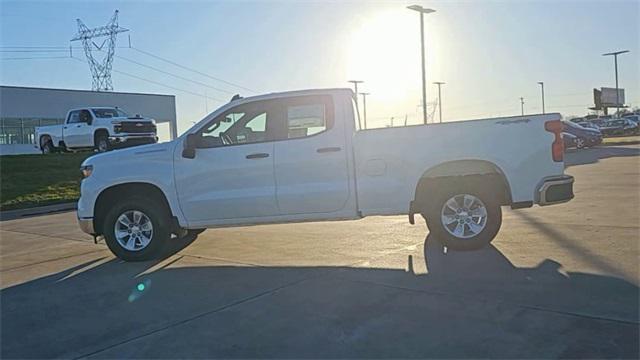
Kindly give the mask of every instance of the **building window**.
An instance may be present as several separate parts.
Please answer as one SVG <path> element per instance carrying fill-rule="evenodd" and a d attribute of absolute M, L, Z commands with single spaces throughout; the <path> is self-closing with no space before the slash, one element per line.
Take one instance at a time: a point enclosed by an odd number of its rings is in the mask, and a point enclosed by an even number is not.
<path fill-rule="evenodd" d="M 41 126 L 56 125 L 64 123 L 64 119 L 55 119 L 50 118 L 46 119 L 36 118 L 0 118 L 0 144 L 34 144 L 38 141 L 35 138 L 35 128 Z"/>

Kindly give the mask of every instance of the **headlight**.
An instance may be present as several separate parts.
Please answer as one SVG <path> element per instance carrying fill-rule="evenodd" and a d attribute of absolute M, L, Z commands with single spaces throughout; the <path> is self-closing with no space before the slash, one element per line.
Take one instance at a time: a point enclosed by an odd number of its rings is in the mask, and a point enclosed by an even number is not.
<path fill-rule="evenodd" d="M 82 179 L 89 178 L 87 177 L 91 176 L 93 169 L 93 165 L 85 165 L 80 167 Z"/>

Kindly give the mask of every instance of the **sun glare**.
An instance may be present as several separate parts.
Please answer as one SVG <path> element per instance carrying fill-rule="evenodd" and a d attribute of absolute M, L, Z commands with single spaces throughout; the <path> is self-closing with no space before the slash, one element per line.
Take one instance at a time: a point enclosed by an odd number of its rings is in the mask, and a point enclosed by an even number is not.
<path fill-rule="evenodd" d="M 347 79 L 356 79 L 365 81 L 363 88 L 372 93 L 372 97 L 391 106 L 401 101 L 406 102 L 408 98 L 414 100 L 412 96 L 420 83 L 420 55 L 418 21 L 416 14 L 405 9 L 401 8 L 372 14 L 363 18 L 353 29 L 350 38 L 347 62 Z"/>

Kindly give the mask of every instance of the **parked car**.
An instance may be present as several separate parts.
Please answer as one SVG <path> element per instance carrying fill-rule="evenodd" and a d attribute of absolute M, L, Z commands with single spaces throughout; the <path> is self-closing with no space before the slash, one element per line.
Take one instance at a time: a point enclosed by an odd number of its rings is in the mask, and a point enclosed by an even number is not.
<path fill-rule="evenodd" d="M 629 114 L 631 115 L 625 115 L 624 118 L 632 121 L 636 124 L 639 125 L 640 123 L 640 115 L 633 115 Z"/>
<path fill-rule="evenodd" d="M 620 119 L 610 120 L 601 126 L 601 131 L 604 136 L 620 136 L 639 135 L 639 127 L 636 123 L 629 119 L 622 118 Z"/>
<path fill-rule="evenodd" d="M 590 147 L 598 145 L 602 142 L 602 133 L 598 130 L 586 128 L 574 123 L 566 121 L 563 121 L 563 130 L 565 133 L 569 133 L 577 137 L 575 141 L 575 147 L 579 149 L 586 147 Z"/>
<path fill-rule="evenodd" d="M 599 132 L 599 126 L 592 122 L 584 121 L 585 122 L 580 122 L 576 124 L 580 126 L 581 126 L 588 129 L 598 130 Z"/>
<path fill-rule="evenodd" d="M 597 118 L 595 118 L 588 121 L 588 122 L 598 127 L 599 128 L 603 126 L 609 120 Z"/>
<path fill-rule="evenodd" d="M 562 135 L 564 146 L 565 149 L 576 148 L 576 141 L 578 138 L 570 133 L 564 132 L 563 131 Z"/>
<path fill-rule="evenodd" d="M 81 230 L 95 236 L 104 236 L 109 249 L 121 259 L 132 261 L 157 257 L 174 234 L 179 237 L 211 227 L 248 224 L 357 219 L 372 215 L 406 214 L 413 225 L 417 213 L 427 220 L 431 235 L 452 250 L 470 250 L 485 246 L 496 236 L 501 224 L 501 205 L 518 208 L 567 202 L 573 197 L 573 177 L 564 174 L 562 124 L 558 113 L 436 124 L 361 130 L 353 92 L 347 88 L 276 93 L 234 100 L 210 114 L 174 141 L 94 155 L 82 163 L 81 195 L 77 212 Z"/>
<path fill-rule="evenodd" d="M 88 107 L 86 108 L 72 109 L 67 114 L 64 124 L 39 127 L 35 128 L 38 149 L 47 154 L 55 151 L 93 149 L 103 152 L 115 147 L 123 147 L 135 145 L 156 143 L 158 139 L 156 125 L 153 119 L 145 118 L 138 116 L 130 117 L 121 109 L 114 107 Z"/>

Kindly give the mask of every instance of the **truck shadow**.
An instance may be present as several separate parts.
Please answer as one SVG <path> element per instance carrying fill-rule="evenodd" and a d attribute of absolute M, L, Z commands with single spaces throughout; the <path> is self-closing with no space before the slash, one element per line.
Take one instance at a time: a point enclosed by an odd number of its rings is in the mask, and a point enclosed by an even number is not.
<path fill-rule="evenodd" d="M 601 147 L 588 148 L 579 150 L 571 149 L 566 152 L 564 157 L 565 167 L 595 163 L 602 159 L 614 157 L 640 156 L 640 148 L 634 147 L 625 147 L 599 146 Z"/>
<path fill-rule="evenodd" d="M 160 261 L 141 263 L 126 263 L 110 258 L 98 259 L 37 280 L 0 290 L 2 313 L 1 358 L 99 357 L 116 358 L 230 357 L 235 358 L 337 357 L 474 358 L 570 357 L 577 358 L 638 358 L 638 286 L 618 278 L 594 274 L 563 272 L 561 264 L 549 259 L 534 267 L 517 267 L 494 246 L 475 252 L 448 252 L 434 240 L 427 238 L 423 251 L 428 273 L 418 274 L 400 269 L 355 267 L 303 266 L 254 267 L 229 265 L 223 262 L 176 255 Z M 413 257 L 409 255 L 409 269 L 416 268 Z"/>

